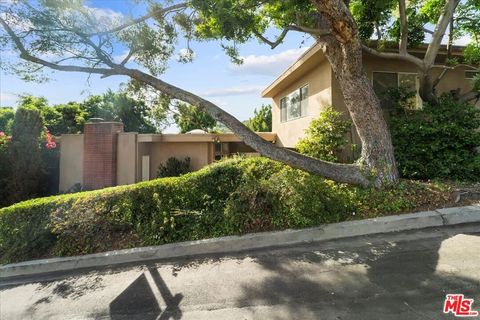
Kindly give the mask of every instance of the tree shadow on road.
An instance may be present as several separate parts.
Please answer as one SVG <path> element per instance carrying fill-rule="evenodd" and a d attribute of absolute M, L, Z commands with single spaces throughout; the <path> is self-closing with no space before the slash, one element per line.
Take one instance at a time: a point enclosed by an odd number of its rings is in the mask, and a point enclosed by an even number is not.
<path fill-rule="evenodd" d="M 445 233 L 438 231 L 435 237 L 430 236 L 419 240 L 395 240 L 395 236 L 381 236 L 357 239 L 352 246 L 352 240 L 314 244 L 306 250 L 289 253 L 287 258 L 283 255 L 266 255 L 257 257 L 257 262 L 270 272 L 271 276 L 259 284 L 249 284 L 243 287 L 243 296 L 237 302 L 239 307 L 262 305 L 277 305 L 280 312 L 271 316 L 280 319 L 440 319 L 454 319 L 453 315 L 446 315 L 442 313 L 446 293 L 462 293 L 478 302 L 474 306 L 478 311 L 480 304 L 480 285 L 478 270 L 480 263 L 480 233 L 465 235 L 454 231 Z M 476 271 L 476 275 L 469 275 L 467 270 Z M 472 253 L 469 257 L 462 256 L 461 251 L 465 254 Z M 457 255 L 453 249 L 460 250 Z M 477 248 L 468 248 L 468 244 Z M 459 268 L 465 269 L 460 273 Z"/>

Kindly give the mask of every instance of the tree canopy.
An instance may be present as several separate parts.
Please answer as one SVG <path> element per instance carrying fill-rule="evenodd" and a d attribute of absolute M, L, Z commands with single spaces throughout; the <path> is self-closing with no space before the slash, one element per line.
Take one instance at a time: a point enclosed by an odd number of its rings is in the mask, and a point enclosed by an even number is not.
<path fill-rule="evenodd" d="M 417 0 L 413 1 L 397 0 L 353 0 L 345 2 L 358 29 L 358 36 L 362 43 L 364 51 L 382 58 L 404 60 L 417 66 L 421 75 L 421 87 L 420 94 L 424 100 L 435 103 L 437 99 L 435 88 L 449 70 L 467 64 L 473 70 L 477 70 L 480 63 L 480 0 Z M 223 39 L 231 41 L 234 45 L 225 47 L 228 54 L 238 61 L 238 52 L 236 44 L 245 42 L 254 37 L 274 48 L 280 44 L 289 32 L 304 32 L 317 38 L 326 37 L 329 33 L 315 3 L 327 4 L 333 1 L 289 1 L 279 0 L 266 2 L 259 0 L 238 1 L 234 0 L 193 0 L 192 5 L 200 11 L 199 36 L 207 38 Z M 448 34 L 447 58 L 443 67 L 445 71 L 437 78 L 431 80 L 431 73 L 445 33 Z M 463 37 L 470 39 L 463 52 L 462 60 L 450 58 L 453 42 Z M 423 59 L 409 53 L 408 51 L 425 43 L 429 44 Z M 264 35 L 272 25 L 281 30 L 276 39 L 270 40 Z M 477 89 L 474 93 L 466 91 L 462 97 L 466 100 L 473 99 L 479 94 Z M 392 51 L 396 47 L 397 51 Z"/>
<path fill-rule="evenodd" d="M 9 107 L 3 107 L 1 108 L 0 109 L 0 132 L 4 132 L 5 134 L 10 135 L 11 133 L 13 122 L 15 115 L 13 108 Z"/>
<path fill-rule="evenodd" d="M 246 121 L 245 124 L 247 127 L 256 132 L 272 132 L 272 105 L 263 105 L 257 110 L 256 108 L 254 111 L 254 116 Z"/>
<path fill-rule="evenodd" d="M 106 121 L 118 121 L 123 122 L 125 132 L 154 133 L 158 131 L 152 119 L 152 115 L 150 109 L 144 101 L 130 97 L 127 92 L 119 91 L 121 92 L 116 93 L 109 89 L 105 94 L 91 96 L 82 103 L 82 106 L 85 111 L 85 115 L 86 119 L 95 118 L 100 118 Z"/>
<path fill-rule="evenodd" d="M 216 124 L 216 121 L 209 115 L 195 107 L 184 103 L 177 103 L 176 108 L 177 110 L 173 116 L 175 122 L 179 128 L 181 133 L 185 133 L 192 130 L 196 129 L 200 129 L 207 132 L 212 131 Z"/>

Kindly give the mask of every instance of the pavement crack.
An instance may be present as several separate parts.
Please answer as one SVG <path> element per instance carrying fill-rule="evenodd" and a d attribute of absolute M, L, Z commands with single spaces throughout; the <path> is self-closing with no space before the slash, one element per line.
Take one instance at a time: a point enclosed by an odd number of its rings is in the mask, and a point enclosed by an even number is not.
<path fill-rule="evenodd" d="M 434 211 L 437 212 L 442 220 L 442 224 L 443 226 L 447 226 L 448 224 L 448 222 L 446 218 L 442 213 L 437 210 Z"/>

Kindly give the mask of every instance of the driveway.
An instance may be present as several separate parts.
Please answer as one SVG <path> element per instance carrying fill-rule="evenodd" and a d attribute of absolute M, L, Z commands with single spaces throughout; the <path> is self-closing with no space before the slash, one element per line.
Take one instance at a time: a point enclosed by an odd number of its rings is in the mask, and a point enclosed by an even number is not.
<path fill-rule="evenodd" d="M 460 293 L 475 300 L 474 309 L 480 311 L 480 224 L 444 228 L 362 237 L 308 244 L 273 250 L 260 250 L 229 256 L 214 256 L 127 266 L 120 268 L 51 275 L 28 279 L 27 283 L 3 283 L 0 292 L 0 316 L 2 320 L 19 319 L 269 319 L 454 319 L 453 315 L 444 315 L 442 311 L 446 293 Z"/>

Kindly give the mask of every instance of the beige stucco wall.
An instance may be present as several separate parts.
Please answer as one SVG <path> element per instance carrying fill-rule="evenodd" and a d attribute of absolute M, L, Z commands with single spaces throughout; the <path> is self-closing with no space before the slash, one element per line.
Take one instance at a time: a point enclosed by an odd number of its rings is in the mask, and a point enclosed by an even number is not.
<path fill-rule="evenodd" d="M 303 76 L 299 79 L 290 84 L 273 97 L 272 114 L 272 131 L 277 133 L 277 144 L 284 147 L 293 148 L 300 138 L 304 136 L 304 132 L 308 127 L 311 121 L 318 116 L 323 107 L 332 104 L 331 95 L 331 68 L 327 61 L 324 60 L 315 66 Z M 280 100 L 295 90 L 307 84 L 309 85 L 308 115 L 304 117 L 282 123 L 280 120 Z"/>
<path fill-rule="evenodd" d="M 136 182 L 137 157 L 137 133 L 121 133 L 118 135 L 117 146 L 117 185 L 123 185 L 132 184 Z"/>
<path fill-rule="evenodd" d="M 403 72 L 414 73 L 418 73 L 418 69 L 414 64 L 398 60 L 384 59 L 367 55 L 364 55 L 364 68 L 370 80 L 372 79 L 372 72 L 377 71 Z M 473 88 L 470 80 L 465 79 L 465 67 L 459 67 L 446 73 L 446 74 L 437 86 L 437 90 L 439 94 L 460 88 L 462 92 L 468 92 Z M 437 67 L 432 70 L 432 78 L 436 79 L 439 74 L 443 71 L 443 68 Z"/>
<path fill-rule="evenodd" d="M 365 55 L 364 58 L 364 68 L 368 78 L 369 78 L 372 83 L 373 72 L 377 72 L 381 71 L 392 72 L 419 73 L 416 66 L 410 63 L 402 61 L 381 58 Z M 442 80 L 437 86 L 437 90 L 439 94 L 460 88 L 462 92 L 469 92 L 472 88 L 471 80 L 465 79 L 465 68 L 459 67 L 454 70 L 448 71 Z M 342 111 L 348 116 L 348 111 L 344 102 L 342 93 L 337 82 L 332 72 L 332 98 L 333 106 L 338 110 Z M 354 150 L 356 151 L 348 150 L 343 154 L 346 159 L 349 160 L 358 158 L 361 148 L 360 149 L 361 143 L 355 128 L 352 128 L 349 139 L 356 145 L 359 147 Z M 443 68 L 435 68 L 432 72 L 432 78 L 435 79 L 442 72 Z"/>
<path fill-rule="evenodd" d="M 65 134 L 61 136 L 60 151 L 60 165 L 59 188 L 60 192 L 64 192 L 68 190 L 76 184 L 80 184 L 83 185 L 83 170 L 84 148 L 84 141 L 83 134 Z"/>
<path fill-rule="evenodd" d="M 209 146 L 213 143 L 205 142 L 155 142 L 150 144 L 150 179 L 155 179 L 159 165 L 166 162 L 168 158 L 173 157 L 183 160 L 187 157 L 190 157 L 191 170 L 198 170 L 211 163 L 212 154 L 211 156 L 212 148 Z"/>

